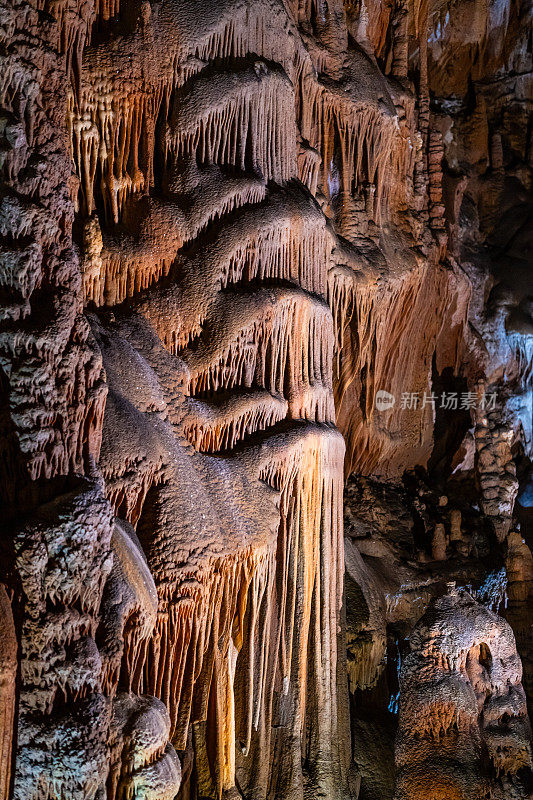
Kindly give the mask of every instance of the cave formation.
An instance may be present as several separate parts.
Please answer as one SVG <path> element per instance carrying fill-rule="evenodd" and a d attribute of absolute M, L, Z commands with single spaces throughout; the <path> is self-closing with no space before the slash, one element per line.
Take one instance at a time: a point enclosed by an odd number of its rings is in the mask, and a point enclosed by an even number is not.
<path fill-rule="evenodd" d="M 523 800 L 533 797 L 533 745 L 528 711 L 533 707 L 533 284 L 533 25 L 527 0 L 0 0 L 0 283 L 0 800 Z"/>

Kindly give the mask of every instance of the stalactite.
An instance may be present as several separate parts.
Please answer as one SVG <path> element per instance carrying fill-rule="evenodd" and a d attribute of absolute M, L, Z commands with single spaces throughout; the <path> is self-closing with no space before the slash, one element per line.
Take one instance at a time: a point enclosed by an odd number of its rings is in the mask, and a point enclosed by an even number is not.
<path fill-rule="evenodd" d="M 138 307 L 150 320 L 171 351 L 176 352 L 199 334 L 204 321 L 212 312 L 211 305 L 222 302 L 222 295 L 217 294 L 221 287 L 237 282 L 254 280 L 258 278 L 301 283 L 314 293 L 325 294 L 324 268 L 328 261 L 331 248 L 331 237 L 316 207 L 301 195 L 272 195 L 267 205 L 248 208 L 227 225 L 221 226 L 202 251 L 179 261 L 183 279 L 178 287 L 169 287 L 139 299 Z"/>
<path fill-rule="evenodd" d="M 99 95 L 93 96 L 91 90 L 83 84 L 78 108 L 74 98 L 70 95 L 67 116 L 72 155 L 81 186 L 85 206 L 89 216 L 95 208 L 94 185 L 98 165 L 100 174 L 100 188 L 104 199 L 106 216 L 116 223 L 129 195 L 148 190 L 151 179 L 151 161 L 141 153 L 152 153 L 154 148 L 152 122 L 156 117 L 156 110 L 159 106 L 158 98 L 153 95 L 136 92 L 134 86 L 121 86 L 121 96 L 117 97 L 104 85 Z"/>
<path fill-rule="evenodd" d="M 336 378 L 341 384 L 343 351 L 346 356 L 345 344 L 349 335 L 349 328 L 353 315 L 357 310 L 358 318 L 358 331 L 366 327 L 359 315 L 365 306 L 365 297 L 376 289 L 382 267 L 375 253 L 367 254 L 346 242 L 342 243 L 338 240 L 331 256 L 327 279 L 327 298 L 333 317 L 335 337 L 334 352 L 335 356 Z M 360 338 L 360 344 L 365 339 L 364 333 Z M 342 387 L 337 396 L 342 397 Z"/>
<path fill-rule="evenodd" d="M 332 311 L 335 336 L 335 350 L 337 373 L 340 373 L 340 362 L 346 333 L 346 329 L 350 322 L 354 309 L 357 280 L 353 270 L 340 266 L 333 266 L 328 273 L 328 302 Z"/>
<path fill-rule="evenodd" d="M 170 203 L 159 204 L 148 200 L 144 206 L 145 219 L 136 240 L 102 238 L 96 218 L 91 216 L 85 227 L 84 279 L 86 300 L 98 305 L 118 303 L 140 292 L 167 275 L 176 258 L 184 278 L 180 290 L 183 295 L 184 317 L 183 326 L 191 335 L 198 323 L 200 313 L 204 313 L 217 290 L 242 281 L 267 280 L 291 281 L 316 294 L 325 294 L 324 265 L 328 261 L 332 238 L 318 209 L 302 194 L 290 193 L 271 196 L 266 204 L 256 207 L 248 206 L 231 221 L 219 228 L 200 254 L 191 257 L 181 257 L 179 250 L 183 242 L 198 236 L 200 224 L 211 214 L 205 202 L 201 205 L 200 192 L 197 204 L 187 216 Z M 229 190 L 228 204 L 239 203 L 244 199 L 260 200 L 265 188 L 252 183 L 238 192 Z M 200 214 L 200 206 L 204 211 L 203 219 Z"/>
<path fill-rule="evenodd" d="M 373 343 L 377 328 L 377 316 L 375 307 L 376 297 L 376 288 L 371 286 L 364 286 L 356 292 L 348 285 L 348 292 L 344 295 L 346 284 L 343 280 L 340 285 L 343 291 L 337 296 L 340 300 L 340 305 L 336 307 L 337 315 L 341 309 L 349 312 L 351 304 L 350 319 L 354 319 L 354 326 L 357 331 L 357 347 L 356 362 L 359 369 L 363 369 L 364 365 L 373 358 Z M 339 362 L 338 366 L 339 374 L 338 395 L 341 402 L 344 392 L 348 389 L 353 373 L 351 367 L 355 366 L 349 357 L 348 361 L 352 366 L 342 364 L 342 351 L 339 351 Z M 347 325 L 343 325 L 344 331 Z M 345 340 L 343 335 L 343 345 Z"/>
<path fill-rule="evenodd" d="M 134 524 L 138 521 L 146 495 L 151 487 L 157 484 L 159 476 L 156 470 L 150 469 L 140 472 L 133 482 L 131 476 L 139 469 L 139 464 L 126 460 L 122 477 L 111 471 L 105 470 L 104 476 L 108 484 L 106 496 L 113 508 L 122 515 L 125 519 Z"/>
<path fill-rule="evenodd" d="M 241 282 L 245 277 L 248 282 L 256 280 L 269 281 L 277 280 L 293 282 L 308 291 L 321 295 L 325 294 L 324 281 L 324 266 L 328 259 L 328 250 L 329 238 L 323 220 L 311 206 L 298 208 L 297 204 L 289 202 L 274 218 L 269 209 L 261 209 L 256 216 L 263 215 L 263 224 L 257 228 L 257 233 L 252 231 L 243 248 L 242 243 L 234 242 L 233 252 L 229 253 L 227 262 L 223 264 L 222 288 Z"/>
<path fill-rule="evenodd" d="M 93 302 L 97 306 L 117 304 L 148 288 L 154 283 L 168 276 L 177 253 L 183 242 L 183 229 L 180 230 L 179 214 L 173 213 L 174 209 L 168 207 L 168 213 L 149 215 L 146 224 L 140 232 L 138 239 L 130 241 L 107 239 L 105 246 L 96 216 L 92 216 L 86 223 L 84 233 L 85 248 L 83 265 L 85 302 Z M 162 225 L 162 221 L 168 221 L 168 228 Z"/>
<path fill-rule="evenodd" d="M 296 737 L 311 762 L 321 758 L 324 766 L 319 777 L 319 788 L 326 793 L 336 791 L 342 777 L 330 766 L 346 764 L 338 731 L 343 725 L 336 712 L 328 714 L 320 742 L 307 732 L 314 729 L 316 715 L 320 716 L 334 694 L 337 683 L 336 658 L 326 654 L 329 648 L 335 649 L 334 619 L 342 601 L 341 594 L 331 590 L 341 579 L 343 568 L 342 549 L 337 545 L 342 532 L 341 495 L 344 442 L 332 428 L 309 425 L 285 435 L 269 437 L 269 447 L 250 448 L 243 456 L 247 464 L 259 466 L 261 478 L 281 493 L 281 523 L 278 536 L 277 582 L 264 597 L 261 618 L 271 630 L 269 647 L 265 652 L 261 642 L 251 650 L 247 649 L 237 664 L 236 680 L 239 686 L 259 686 L 259 693 L 248 702 L 239 704 L 240 712 L 237 719 L 237 736 L 243 753 L 237 753 L 241 771 L 241 787 L 246 791 L 264 779 L 265 770 L 257 759 L 260 753 L 284 746 L 283 734 L 287 743 Z M 292 710 L 285 734 L 281 731 L 277 740 L 271 727 L 274 694 L 286 698 Z M 291 760 L 287 750 L 285 789 L 287 793 L 295 791 L 301 779 L 300 766 Z M 321 562 L 320 552 L 326 556 Z"/>
<path fill-rule="evenodd" d="M 410 412 L 413 419 L 415 414 L 421 434 L 419 446 L 427 452 L 432 445 L 432 440 L 421 435 L 423 430 L 432 430 L 428 420 L 432 414 L 432 405 L 423 405 L 423 394 L 431 395 L 431 360 L 427 356 L 428 340 L 433 341 L 438 362 L 457 369 L 461 359 L 461 348 L 468 305 L 468 291 L 464 292 L 461 277 L 445 270 L 436 271 L 423 262 L 381 288 L 379 282 L 362 282 L 353 290 L 348 283 L 348 295 L 344 294 L 345 277 L 332 296 L 334 314 L 349 308 L 353 291 L 353 309 L 349 327 L 344 327 L 343 349 L 337 360 L 338 373 L 336 387 L 337 423 L 346 436 L 349 468 L 365 472 L 380 462 L 387 470 L 388 458 L 393 460 L 394 439 L 373 428 L 375 394 L 380 388 L 395 396 L 395 404 L 388 414 L 388 431 L 393 431 L 400 422 L 402 393 L 414 392 L 421 402 Z M 412 343 L 411 329 L 420 330 L 421 324 L 426 336 L 422 352 L 418 356 L 406 342 Z M 446 347 L 442 349 L 442 327 L 446 317 L 450 326 L 446 336 Z M 350 398 L 354 392 L 359 397 L 357 411 L 351 404 Z M 412 458 L 421 458 L 421 452 L 415 448 Z M 364 376 L 364 390 L 361 383 L 360 375 Z M 388 320 L 387 327 L 382 324 L 383 318 Z"/>
<path fill-rule="evenodd" d="M 137 236 L 102 237 L 97 219 L 94 215 L 86 221 L 84 233 L 84 258 L 83 263 L 85 300 L 98 306 L 122 303 L 128 297 L 133 297 L 169 275 L 171 269 L 184 242 L 194 240 L 212 219 L 248 203 L 255 204 L 264 199 L 265 191 L 264 184 L 245 178 L 226 179 L 220 174 L 216 194 L 211 185 L 209 174 L 205 180 L 201 180 L 192 197 L 190 206 L 185 211 L 173 201 L 157 201 L 150 198 L 143 198 L 134 209 L 137 222 Z M 209 192 L 212 197 L 212 203 L 206 202 L 204 192 Z"/>
<path fill-rule="evenodd" d="M 282 513 L 291 514 L 291 539 L 283 545 L 288 559 L 276 568 L 289 578 L 303 554 L 307 554 L 306 599 L 296 601 L 295 583 L 282 605 L 284 609 L 281 619 L 272 619 L 254 638 L 258 674 L 250 673 L 251 663 L 247 661 L 246 697 L 236 696 L 238 721 L 249 729 L 249 723 L 241 718 L 241 709 L 256 709 L 252 716 L 258 715 L 256 725 L 267 731 L 271 724 L 267 715 L 270 704 L 264 695 L 270 692 L 267 676 L 273 664 L 279 663 L 280 679 L 286 693 L 292 680 L 291 675 L 305 675 L 305 653 L 300 656 L 304 663 L 291 667 L 291 654 L 301 652 L 292 639 L 298 635 L 295 621 L 301 602 L 304 613 L 304 630 L 312 624 L 314 602 L 341 603 L 341 595 L 331 600 L 330 586 L 338 582 L 343 566 L 327 558 L 331 576 L 323 575 L 324 585 L 320 591 L 312 588 L 319 579 L 319 555 L 325 547 L 329 553 L 340 552 L 336 546 L 328 545 L 329 536 L 335 541 L 342 531 L 340 509 L 342 485 L 341 469 L 343 452 L 342 439 L 331 430 L 310 427 L 304 437 L 296 430 L 289 440 L 279 437 L 259 459 L 253 450 L 244 454 L 244 462 L 254 473 L 259 466 L 261 477 L 282 494 Z M 235 619 L 256 619 L 264 600 L 267 586 L 269 595 L 274 589 L 274 552 L 264 556 L 242 554 L 235 558 L 213 563 L 195 575 L 168 586 L 168 594 L 160 594 L 160 617 L 155 638 L 140 655 L 141 663 L 147 658 L 149 666 L 144 673 L 150 690 L 163 697 L 177 726 L 177 747 L 184 747 L 189 714 L 194 713 L 205 720 L 210 673 L 217 682 L 216 655 L 222 639 L 229 642 L 230 630 L 239 648 L 243 642 Z M 330 683 L 316 687 L 322 703 L 330 695 L 337 683 L 333 674 Z M 309 636 L 328 636 L 328 613 L 325 608 L 321 615 L 326 629 L 309 629 Z M 223 749 L 234 746 L 227 727 L 218 730 L 225 737 Z M 330 504 L 330 481 L 334 483 L 333 516 L 323 514 Z M 226 764 L 220 763 L 218 775 L 221 783 L 227 782 Z M 297 687 L 298 703 L 305 707 L 306 690 Z M 324 751 L 334 747 L 334 731 L 329 741 L 320 743 Z M 305 729 L 302 709 L 300 728 L 295 733 L 301 738 Z M 319 663 L 313 679 L 322 674 L 325 664 Z M 295 502 L 300 511 L 295 518 L 289 510 Z M 224 644 L 220 657 L 224 659 L 229 655 Z M 225 678 L 216 692 L 224 691 Z M 316 649 L 329 659 L 329 652 Z M 282 524 L 281 535 L 287 530 Z"/>
<path fill-rule="evenodd" d="M 234 393 L 227 399 L 215 404 L 191 398 L 186 405 L 186 419 L 183 432 L 196 449 L 206 452 L 233 449 L 245 436 L 272 426 L 286 417 L 288 408 L 287 400 L 264 391 Z"/>
<path fill-rule="evenodd" d="M 242 58 L 251 52 L 268 60 L 281 64 L 291 79 L 293 70 L 298 67 L 300 61 L 308 56 L 296 37 L 287 36 L 287 32 L 295 30 L 294 22 L 288 17 L 285 5 L 274 1 L 270 3 L 253 3 L 235 8 L 228 4 L 227 13 L 217 20 L 216 30 L 207 34 L 195 47 L 195 56 L 205 62 L 219 59 Z"/>
<path fill-rule="evenodd" d="M 290 416 L 317 420 L 332 419 L 334 414 L 331 394 L 331 377 L 333 332 L 330 310 L 325 304 L 298 290 L 277 289 L 262 289 L 248 296 L 223 294 L 219 302 L 232 311 L 209 339 L 200 340 L 194 350 L 184 350 L 181 355 L 190 370 L 189 393 L 193 395 L 203 392 L 226 390 L 239 385 L 250 387 L 254 382 L 274 393 L 282 395 L 288 391 Z M 221 319 L 216 305 L 212 309 L 213 318 Z"/>
<path fill-rule="evenodd" d="M 292 85 L 283 71 L 269 66 L 264 62 L 258 60 L 253 67 L 247 67 L 239 71 L 209 73 L 204 71 L 190 81 L 176 96 L 171 116 L 168 146 L 173 158 L 196 156 L 199 163 L 226 164 L 243 169 L 258 170 L 264 179 L 282 183 L 294 175 L 296 155 L 296 131 L 294 115 L 289 112 L 294 103 Z"/>
<path fill-rule="evenodd" d="M 60 54 L 64 55 L 66 60 L 65 69 L 66 74 L 70 76 L 75 86 L 75 90 L 79 92 L 79 83 L 80 79 L 83 53 L 86 43 L 90 42 L 92 25 L 95 17 L 95 10 L 91 1 L 84 0 L 37 0 L 36 6 L 40 9 L 45 10 L 56 19 L 58 26 L 58 40 L 57 49 Z"/>
<path fill-rule="evenodd" d="M 348 664 L 348 676 L 350 685 L 350 689 L 353 694 L 358 690 L 364 691 L 370 689 L 375 686 L 383 671 L 384 661 L 384 642 L 374 638 L 368 640 L 362 637 L 360 642 L 352 640 L 349 643 L 349 652 L 353 655 Z"/>
<path fill-rule="evenodd" d="M 522 387 L 530 387 L 533 383 L 533 340 L 529 337 L 518 335 L 511 331 L 509 337 L 509 343 L 511 347 L 520 378 L 520 383 Z"/>
<path fill-rule="evenodd" d="M 207 487 L 225 475 L 244 475 L 247 481 L 259 481 L 274 497 L 280 493 L 281 520 L 278 545 L 275 538 L 280 512 L 273 515 L 271 538 L 265 537 L 265 503 L 261 507 L 260 539 L 251 540 L 248 532 L 242 545 L 238 529 L 235 545 L 218 536 L 210 543 L 206 528 L 201 547 L 187 554 L 196 539 L 182 533 L 188 523 L 173 516 L 177 507 L 185 516 L 191 482 L 187 475 L 191 461 L 175 440 L 166 439 L 176 477 L 168 473 L 150 500 L 152 510 L 139 523 L 139 537 L 156 536 L 156 542 L 148 544 L 149 560 L 158 585 L 159 609 L 155 635 L 128 650 L 133 691 L 149 691 L 160 697 L 169 709 L 177 748 L 185 749 L 188 733 L 192 727 L 199 773 L 212 775 L 217 791 L 230 790 L 235 780 L 234 759 L 260 793 L 266 791 L 265 770 L 270 770 L 268 759 L 257 759 L 257 736 L 273 736 L 272 697 L 274 688 L 297 705 L 293 733 L 305 747 L 313 763 L 320 763 L 319 780 L 325 791 L 338 791 L 349 762 L 338 733 L 337 713 L 326 715 L 343 675 L 337 675 L 337 616 L 341 603 L 342 554 L 340 550 L 343 440 L 330 425 L 297 425 L 274 437 L 267 431 L 244 446 L 216 459 L 194 456 L 203 470 L 212 462 L 213 475 Z M 333 340 L 330 313 L 326 306 L 301 291 L 276 289 L 251 292 L 243 298 L 241 311 L 228 291 L 220 293 L 220 300 L 231 312 L 222 317 L 215 308 L 212 319 L 229 321 L 228 330 L 216 331 L 208 324 L 215 352 L 221 340 L 233 341 L 232 325 L 253 317 L 251 298 L 270 298 L 273 318 L 284 319 L 284 301 L 294 310 L 309 308 L 310 328 L 295 319 L 295 334 L 309 341 L 309 363 L 315 361 L 320 335 L 329 341 L 327 349 L 330 354 Z M 259 415 L 250 424 L 251 430 L 261 428 L 262 408 L 274 408 L 276 420 L 286 415 L 287 401 L 258 392 L 241 398 L 185 399 L 184 433 L 196 418 L 205 432 L 218 422 L 220 410 L 227 419 L 251 407 L 251 399 L 256 396 Z M 301 764 L 294 763 L 286 779 L 288 788 L 301 782 Z M 327 719 L 320 741 L 307 737 L 307 728 Z M 107 371 L 112 378 L 119 362 L 110 358 L 109 343 L 103 352 Z M 287 584 L 286 598 L 278 609 L 277 586 Z M 169 525 L 158 526 L 151 515 L 161 513 Z M 286 555 L 280 564 L 276 551 L 280 546 Z M 133 387 L 147 379 L 131 376 Z M 161 370 L 160 356 L 150 355 Z M 331 420 L 332 408 L 320 415 Z M 331 596 L 330 586 L 338 587 L 337 595 Z M 321 310 L 313 325 L 313 311 Z M 284 370 L 291 375 L 289 360 Z M 303 630 L 296 622 L 303 618 Z"/>
<path fill-rule="evenodd" d="M 431 403 L 400 420 L 402 394 L 430 393 L 435 375 L 459 368 L 470 290 L 453 261 L 444 264 L 442 162 L 453 157 L 463 113 L 447 93 L 438 118 L 429 116 L 429 68 L 440 45 L 428 45 L 430 3 L 369 0 L 134 0 L 9 0 L 0 27 L 0 160 L 7 186 L 0 199 L 0 233 L 6 253 L 0 279 L 4 323 L 0 332 L 1 427 L 8 430 L 8 452 L 0 457 L 10 488 L 24 475 L 31 503 L 7 504 L 15 523 L 14 583 L 20 623 L 19 720 L 14 800 L 172 800 L 180 790 L 181 766 L 169 738 L 181 749 L 186 774 L 183 798 L 357 798 L 361 782 L 350 785 L 347 676 L 356 690 L 374 686 L 387 655 L 385 614 L 396 628 L 407 593 L 379 598 L 380 612 L 354 632 L 350 665 L 345 664 L 342 507 L 344 439 L 334 426 L 336 416 L 348 444 L 346 467 L 398 479 L 406 467 L 428 463 L 435 417 Z M 484 753 L 499 781 L 529 769 L 532 751 L 525 735 L 512 749 L 505 727 L 525 718 L 516 657 L 505 627 L 469 606 L 476 624 L 460 619 L 451 637 L 414 632 L 409 641 L 419 657 L 401 689 L 399 771 L 412 756 L 410 704 L 419 710 L 417 735 L 425 753 L 447 736 L 474 750 L 485 736 Z M 507 531 L 517 487 L 512 432 L 475 418 L 482 510 L 495 518 L 499 539 Z M 0 613 L 10 646 L 0 679 L 6 714 L 0 720 L 0 765 L 5 773 L 11 747 L 16 638 L 0 585 Z M 479 543 L 442 511 L 433 528 L 432 560 L 468 557 Z M 515 138 L 494 127 L 492 177 L 502 189 Z M 507 338 L 522 382 L 531 377 L 531 349 L 518 332 Z M 484 642 L 467 634 L 479 624 L 500 657 L 496 673 L 485 677 Z M 486 24 L 468 57 L 483 63 L 491 34 Z M 415 100 L 409 74 L 419 40 L 419 94 Z M 509 536 L 519 568 L 530 566 L 516 536 Z M 494 123 L 481 101 L 475 107 L 487 133 Z M 379 389 L 390 393 L 391 407 L 382 411 L 375 400 Z M 454 769 L 447 769 L 443 794 L 453 798 Z M 499 10 L 502 29 L 517 24 L 514 13 Z M 512 80 L 526 85 L 523 59 Z M 41 491 L 52 502 L 33 513 Z M 375 554 L 383 544 L 372 534 L 367 543 Z M 472 92 L 488 91 L 471 73 Z M 75 176 L 64 148 L 67 130 Z M 411 551 L 398 571 L 413 569 Z M 148 689 L 164 701 L 134 695 Z M 425 765 L 410 783 L 426 779 Z M 518 322 L 529 325 L 529 305 Z"/>
<path fill-rule="evenodd" d="M 355 101 L 318 83 L 312 75 L 303 73 L 302 82 L 302 95 L 301 124 L 302 134 L 321 155 L 323 167 L 322 188 L 327 197 L 341 190 L 348 195 L 358 192 L 366 182 L 376 186 L 375 217 L 378 221 L 382 213 L 386 212 L 391 202 L 391 193 L 397 190 L 401 183 L 397 179 L 404 164 L 409 144 L 408 139 L 400 134 L 395 117 L 367 102 Z M 333 164 L 335 139 L 337 135 L 340 143 L 340 169 L 342 186 L 333 187 L 330 174 Z"/>
<path fill-rule="evenodd" d="M 393 53 L 392 74 L 398 79 L 402 80 L 407 78 L 408 72 L 408 49 L 409 45 L 408 28 L 409 21 L 408 16 L 409 8 L 405 0 L 400 0 L 397 4 L 395 9 L 393 22 L 394 28 Z"/>
<path fill-rule="evenodd" d="M 97 18 L 106 21 L 118 16 L 120 8 L 120 0 L 95 0 L 95 13 Z"/>
<path fill-rule="evenodd" d="M 245 281 L 290 281 L 317 295 L 325 295 L 324 268 L 328 261 L 331 248 L 331 237 L 327 230 L 324 218 L 314 203 L 302 193 L 293 190 L 271 194 L 266 204 L 245 210 L 221 228 L 213 244 L 206 248 L 202 256 L 203 265 L 193 264 L 188 270 L 195 273 L 201 270 L 217 277 L 221 288 Z"/>
<path fill-rule="evenodd" d="M 189 723 L 192 713 L 196 719 L 205 720 L 214 664 L 215 650 L 225 656 L 237 619 L 245 613 L 248 588 L 254 575 L 259 582 L 268 581 L 272 566 L 272 553 L 254 548 L 254 552 L 246 551 L 220 559 L 208 560 L 200 572 L 179 574 L 166 589 L 159 589 L 160 610 L 154 636 L 141 647 L 137 664 L 134 669 L 138 684 L 134 689 L 139 690 L 143 684 L 152 694 L 161 697 L 169 711 L 177 749 L 185 750 Z M 234 742 L 227 741 L 228 747 L 234 747 Z"/>
<path fill-rule="evenodd" d="M 222 163 L 242 164 L 248 127 L 258 135 L 251 137 L 254 163 L 267 179 L 286 180 L 295 174 L 296 136 L 294 116 L 286 111 L 293 105 L 291 81 L 301 62 L 310 59 L 296 37 L 287 37 L 285 29 L 291 25 L 282 3 L 272 0 L 268 5 L 268 27 L 262 5 L 243 6 L 235 13 L 234 7 L 220 8 L 205 29 L 194 31 L 188 5 L 171 7 L 173 11 L 148 17 L 132 42 L 140 57 L 132 63 L 119 52 L 110 60 L 100 45 L 88 54 L 77 99 L 72 93 L 69 99 L 68 119 L 72 153 L 81 186 L 83 202 L 89 214 L 94 210 L 94 182 L 99 171 L 107 218 L 117 222 L 129 195 L 148 190 L 153 183 L 153 158 L 156 121 L 161 109 L 168 111 L 172 92 L 187 83 L 184 96 L 189 98 L 189 108 L 174 105 L 174 121 L 181 129 L 172 133 L 172 120 L 166 122 L 165 148 L 174 147 L 180 152 L 198 139 L 203 155 L 223 159 Z M 207 60 L 245 57 L 249 52 L 281 65 L 285 69 L 268 67 L 261 60 L 230 89 L 232 74 L 208 76 L 201 71 Z M 118 1 L 97 5 L 97 14 L 106 19 L 118 13 Z M 230 118 L 235 121 L 235 132 L 244 136 L 223 139 L 225 125 Z M 167 41 L 167 47 L 160 50 L 152 46 L 154 40 Z M 190 36 L 176 37 L 176 30 L 190 30 Z M 147 37 L 150 42 L 150 58 L 145 53 Z M 222 82 L 217 93 L 213 84 Z M 274 35 L 273 27 L 279 29 L 281 35 Z"/>
<path fill-rule="evenodd" d="M 348 534 L 344 540 L 344 551 L 346 568 L 345 585 L 345 604 L 347 612 L 346 626 L 347 668 L 350 690 L 353 694 L 359 690 L 369 689 L 375 686 L 383 672 L 387 661 L 386 602 L 381 586 L 365 563 L 354 542 Z"/>
<path fill-rule="evenodd" d="M 318 151 L 308 146 L 301 145 L 298 154 L 298 175 L 301 181 L 309 190 L 313 196 L 316 196 L 320 174 L 321 157 Z"/>

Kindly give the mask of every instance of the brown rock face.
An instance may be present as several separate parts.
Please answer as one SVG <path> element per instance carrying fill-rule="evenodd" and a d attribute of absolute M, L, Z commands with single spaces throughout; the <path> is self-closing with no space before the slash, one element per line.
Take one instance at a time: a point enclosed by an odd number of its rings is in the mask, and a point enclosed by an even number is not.
<path fill-rule="evenodd" d="M 533 762 L 530 724 L 527 715 L 525 694 L 521 684 L 522 669 L 511 628 L 506 622 L 474 601 L 465 591 L 457 591 L 451 583 L 448 593 L 432 605 L 413 631 L 410 642 L 411 652 L 404 660 L 400 674 L 399 726 L 396 742 L 397 783 L 395 797 L 399 800 L 427 797 L 460 799 L 473 797 L 522 798 L 528 796 Z"/>
<path fill-rule="evenodd" d="M 12 741 L 14 725 L 16 689 L 15 685 L 17 669 L 17 651 L 18 647 L 10 600 L 3 585 L 0 589 L 0 634 L 3 645 L 0 666 L 0 763 L 1 768 L 0 793 L 1 800 L 8 800 L 10 787 L 12 755 Z"/>
<path fill-rule="evenodd" d="M 533 674 L 531 531 L 533 323 L 528 253 L 531 174 L 531 26 L 526 3 L 318 0 L 0 0 L 0 570 L 0 800 L 388 800 L 525 799 L 532 790 L 530 730 L 513 625 L 529 690 Z M 444 591 L 451 580 L 470 590 Z"/>

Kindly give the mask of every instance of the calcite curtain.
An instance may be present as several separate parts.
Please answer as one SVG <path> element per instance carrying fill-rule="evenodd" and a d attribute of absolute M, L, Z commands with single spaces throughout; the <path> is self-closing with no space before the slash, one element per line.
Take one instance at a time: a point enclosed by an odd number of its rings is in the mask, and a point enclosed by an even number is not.
<path fill-rule="evenodd" d="M 399 693 L 393 703 L 397 771 L 382 800 L 525 799 L 532 789 L 532 749 L 522 671 L 531 681 L 531 632 L 527 604 L 533 578 L 533 561 L 517 515 L 518 501 L 531 487 L 533 334 L 532 287 L 524 267 L 531 182 L 531 14 L 525 2 L 360 0 L 0 0 L 0 449 L 0 800 L 376 800 L 369 746 L 357 739 L 364 708 L 381 709 L 395 679 Z M 454 419 L 442 417 L 434 392 L 468 394 Z M 506 622 L 491 607 L 502 594 L 513 601 Z M 489 560 L 504 564 L 499 584 Z M 389 398 L 387 409 L 375 403 L 380 390 Z"/>

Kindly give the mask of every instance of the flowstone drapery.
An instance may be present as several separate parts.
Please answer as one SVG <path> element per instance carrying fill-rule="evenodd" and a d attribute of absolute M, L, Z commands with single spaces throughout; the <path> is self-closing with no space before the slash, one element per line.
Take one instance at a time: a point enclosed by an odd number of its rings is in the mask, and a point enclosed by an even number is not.
<path fill-rule="evenodd" d="M 524 264 L 531 169 L 530 114 L 531 47 L 526 3 L 330 0 L 0 0 L 0 499 L 0 800 L 370 800 L 393 800 L 392 722 L 399 706 L 396 797 L 415 798 L 420 767 L 438 777 L 442 752 L 474 730 L 462 761 L 454 757 L 450 790 L 519 798 L 531 788 L 530 742 L 517 652 L 508 625 L 461 590 L 434 605 L 443 625 L 460 622 L 466 641 L 452 655 L 419 620 L 449 578 L 467 583 L 479 602 L 496 607 L 508 598 L 527 690 L 533 672 L 527 600 L 531 590 L 531 556 L 516 507 L 531 489 L 531 383 L 533 356 L 531 290 Z M 472 399 L 451 417 L 434 400 L 406 407 L 400 396 L 432 396 L 438 390 Z M 440 679 L 459 694 L 442 712 L 445 743 L 433 723 L 432 692 Z M 386 716 L 384 746 L 377 758 L 375 709 Z M 509 661 L 492 681 L 485 648 Z M 417 703 L 430 722 L 415 744 Z M 513 707 L 497 713 L 506 684 L 512 687 Z M 483 769 L 487 752 L 497 775 Z"/>

